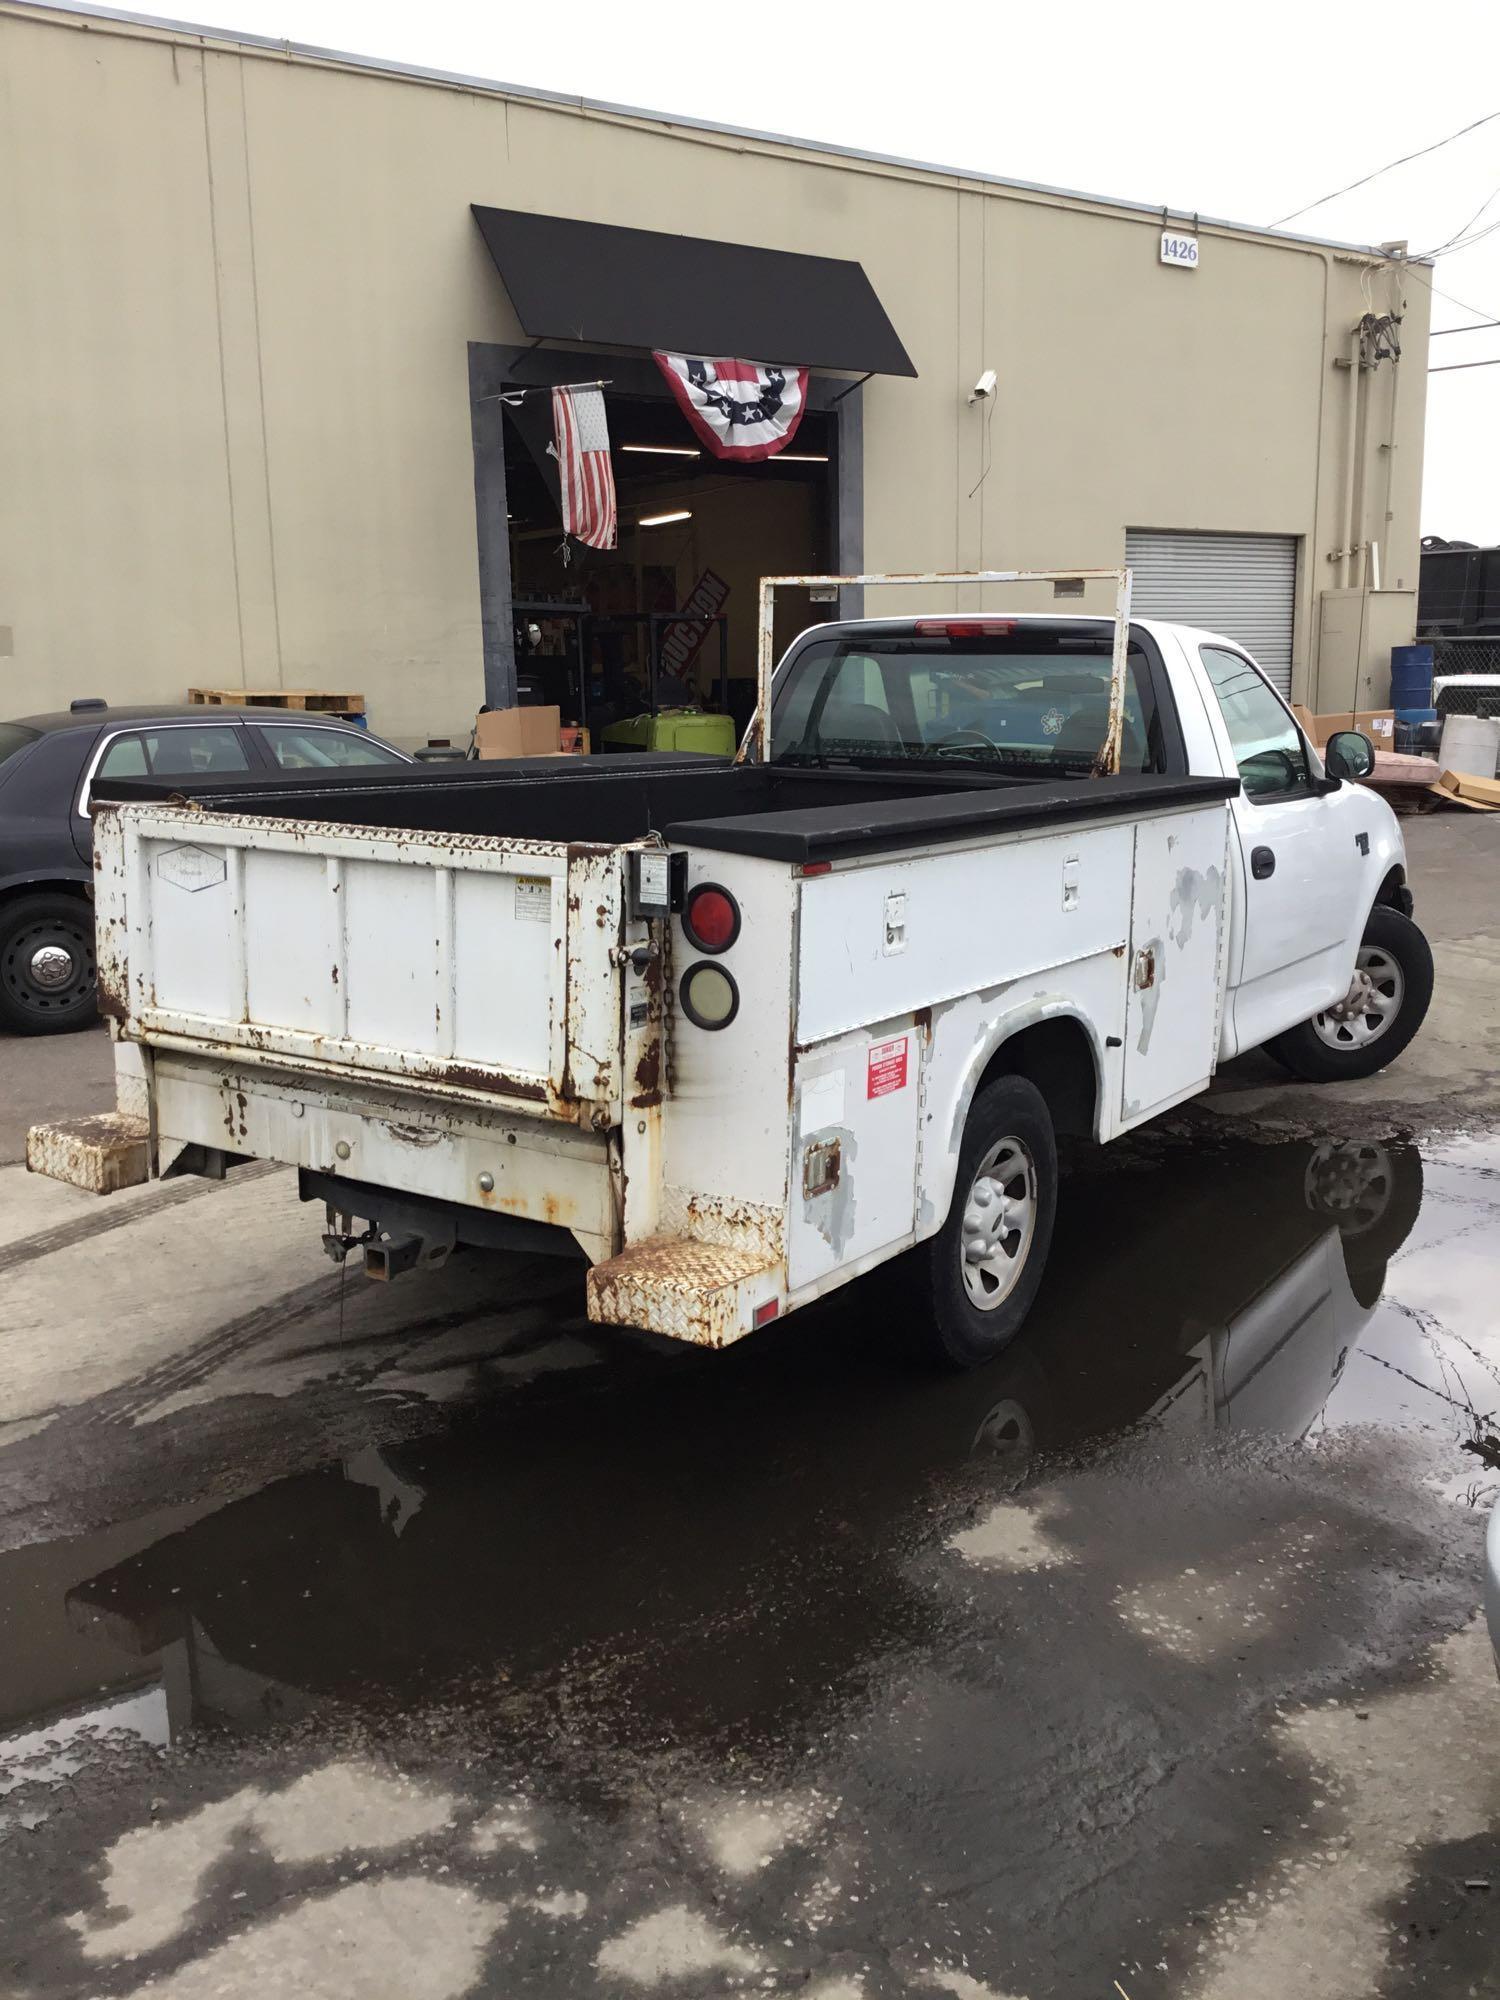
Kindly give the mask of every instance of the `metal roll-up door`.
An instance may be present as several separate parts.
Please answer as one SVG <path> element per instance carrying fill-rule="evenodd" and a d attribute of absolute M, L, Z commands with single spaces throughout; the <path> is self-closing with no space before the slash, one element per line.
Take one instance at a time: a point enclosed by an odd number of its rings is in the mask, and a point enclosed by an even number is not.
<path fill-rule="evenodd" d="M 1125 559 L 1133 574 L 1132 610 L 1136 615 L 1182 621 L 1220 634 L 1245 647 L 1283 694 L 1290 696 L 1297 537 L 1288 536 L 1128 530 Z"/>

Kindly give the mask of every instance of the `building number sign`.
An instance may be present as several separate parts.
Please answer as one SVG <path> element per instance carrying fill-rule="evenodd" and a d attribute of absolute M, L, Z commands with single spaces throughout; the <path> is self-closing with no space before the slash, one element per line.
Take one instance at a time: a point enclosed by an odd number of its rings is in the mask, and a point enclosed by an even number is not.
<path fill-rule="evenodd" d="M 1162 231 L 1160 238 L 1159 258 L 1162 264 L 1195 269 L 1199 262 L 1199 246 L 1197 237 L 1170 231 Z"/>

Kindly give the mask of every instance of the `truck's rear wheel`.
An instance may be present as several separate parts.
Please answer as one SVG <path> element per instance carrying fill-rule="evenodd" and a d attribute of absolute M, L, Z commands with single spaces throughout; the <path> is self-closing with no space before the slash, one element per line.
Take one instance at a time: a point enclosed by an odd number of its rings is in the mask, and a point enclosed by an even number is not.
<path fill-rule="evenodd" d="M 969 1368 L 1001 1353 L 1017 1335 L 1033 1303 L 1043 1273 L 1056 1215 L 1057 1163 L 1054 1130 L 1045 1099 L 1029 1080 L 1007 1076 L 996 1080 L 976 1096 L 966 1124 L 951 1206 L 944 1226 L 919 1255 L 926 1260 L 932 1317 L 925 1331 L 930 1351 L 948 1365 Z"/>
<path fill-rule="evenodd" d="M 1348 1080 L 1372 1075 L 1390 1063 L 1407 1047 L 1422 1025 L 1432 996 L 1434 973 L 1431 949 L 1417 925 L 1398 911 L 1382 906 L 1372 910 L 1361 941 L 1350 991 L 1341 1002 L 1268 1042 L 1267 1050 L 1298 1077 L 1317 1082 Z"/>

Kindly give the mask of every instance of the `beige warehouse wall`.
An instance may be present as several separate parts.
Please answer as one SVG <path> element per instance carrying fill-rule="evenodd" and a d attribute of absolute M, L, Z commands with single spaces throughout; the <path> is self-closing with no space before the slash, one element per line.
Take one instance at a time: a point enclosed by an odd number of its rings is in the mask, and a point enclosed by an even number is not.
<path fill-rule="evenodd" d="M 210 662 L 239 679 L 234 552 L 225 457 L 212 217 L 205 170 L 200 58 L 131 40 L 93 46 L 80 34 L 6 17 L 0 21 L 0 240 L 0 623 L 12 627 L 13 656 L 0 662 L 5 711 L 13 714 L 80 693 L 176 694 Z"/>
<path fill-rule="evenodd" d="M 14 628 L 14 656 L 0 660 L 4 712 L 19 713 L 84 692 L 177 699 L 191 683 L 352 686 L 368 693 L 374 725 L 400 738 L 454 732 L 473 711 L 483 683 L 466 344 L 520 334 L 468 211 L 478 201 L 696 234 L 705 213 L 753 215 L 756 242 L 859 259 L 896 322 L 919 379 L 873 381 L 864 389 L 866 564 L 894 568 L 1118 563 L 1127 526 L 1248 529 L 1303 537 L 1294 684 L 1305 693 L 1347 513 L 1347 411 L 1331 366 L 1377 277 L 1324 251 L 1207 229 L 1196 273 L 1159 266 L 1154 218 L 728 138 L 101 24 L 0 12 L 0 174 L 10 277 L 0 297 L 0 538 L 0 625 Z M 1409 328 L 1395 452 L 1368 452 L 1365 507 L 1382 515 L 1386 583 L 1415 574 L 1424 340 Z M 967 390 L 986 365 L 1001 377 L 992 406 L 970 407 Z M 1378 419 L 1389 367 L 1370 391 Z"/>

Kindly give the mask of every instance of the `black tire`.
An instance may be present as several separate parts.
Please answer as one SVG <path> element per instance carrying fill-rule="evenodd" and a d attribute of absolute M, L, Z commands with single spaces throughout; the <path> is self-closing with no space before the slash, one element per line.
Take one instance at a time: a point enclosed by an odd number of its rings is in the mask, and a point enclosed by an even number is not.
<path fill-rule="evenodd" d="M 1431 951 L 1425 936 L 1409 918 L 1381 905 L 1372 910 L 1360 944 L 1361 965 L 1368 954 L 1386 968 L 1387 978 L 1377 981 L 1383 990 L 1398 996 L 1395 1010 L 1369 1039 L 1359 1039 L 1374 1013 L 1346 1022 L 1336 1022 L 1330 1010 L 1268 1041 L 1266 1050 L 1295 1075 L 1313 1082 L 1346 1081 L 1375 1074 L 1402 1053 L 1422 1026 L 1432 996 L 1434 973 Z M 1389 971 L 1393 961 L 1399 980 Z"/>
<path fill-rule="evenodd" d="M 924 1279 L 931 1315 L 918 1320 L 927 1354 L 949 1367 L 968 1368 L 994 1359 L 1017 1337 L 1032 1305 L 1043 1274 L 1055 1221 L 1057 1194 L 1057 1151 L 1052 1121 L 1044 1096 L 1026 1079 L 1007 1076 L 992 1082 L 976 1096 L 967 1119 L 949 1215 L 940 1231 L 917 1254 L 917 1268 Z M 982 1268 L 976 1262 L 966 1282 L 965 1217 L 982 1162 L 1008 1143 L 1013 1149 L 995 1161 L 1006 1200 L 1029 1203 L 1029 1230 L 1018 1229 L 998 1238 L 996 1253 Z M 997 1302 L 987 1308 L 976 1304 L 969 1288 L 990 1286 L 989 1266 L 1007 1255 L 1019 1259 L 1014 1270 L 993 1281 Z"/>
<path fill-rule="evenodd" d="M 0 1027 L 19 1034 L 63 1033 L 84 1029 L 97 1021 L 93 909 L 85 899 L 64 894 L 36 894 L 0 905 Z M 37 976 L 38 953 L 66 953 L 67 969 L 53 959 L 62 974 L 57 984 Z"/>

